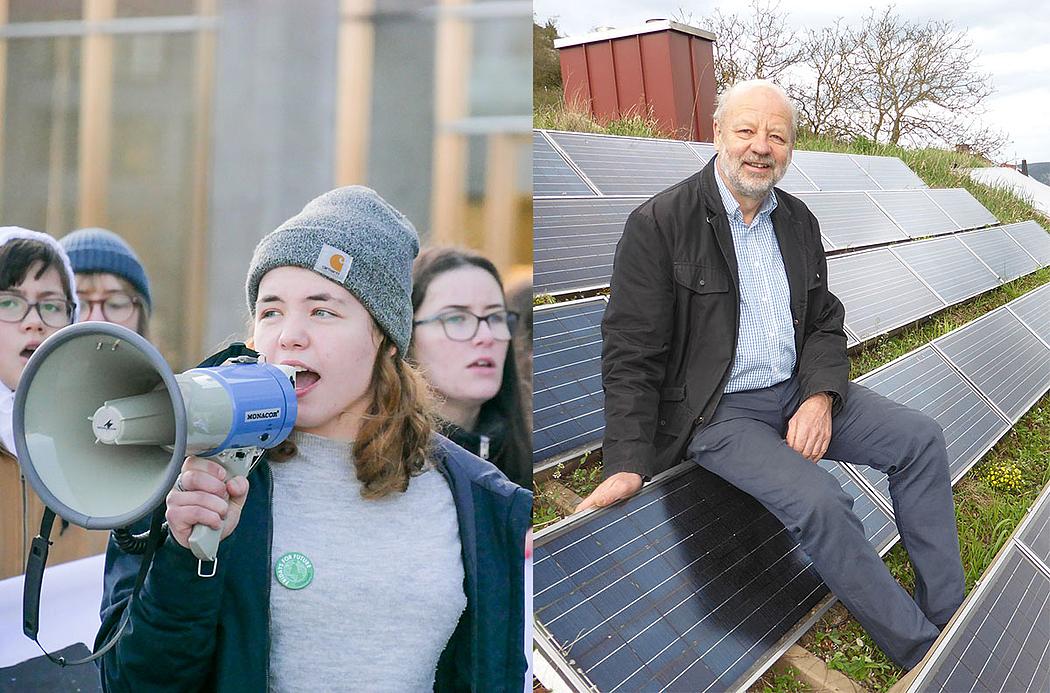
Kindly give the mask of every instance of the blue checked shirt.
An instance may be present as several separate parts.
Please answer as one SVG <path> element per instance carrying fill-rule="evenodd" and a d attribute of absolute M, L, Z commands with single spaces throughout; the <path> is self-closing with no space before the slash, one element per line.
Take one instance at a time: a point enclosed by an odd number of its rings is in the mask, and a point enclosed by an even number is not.
<path fill-rule="evenodd" d="M 740 313 L 736 348 L 729 378 L 725 389 L 726 393 L 770 387 L 791 377 L 796 361 L 789 286 L 783 261 L 774 231 L 771 214 L 777 206 L 777 198 L 772 190 L 749 226 L 744 223 L 739 205 L 723 181 L 716 165 L 715 176 L 730 225 L 739 271 Z"/>

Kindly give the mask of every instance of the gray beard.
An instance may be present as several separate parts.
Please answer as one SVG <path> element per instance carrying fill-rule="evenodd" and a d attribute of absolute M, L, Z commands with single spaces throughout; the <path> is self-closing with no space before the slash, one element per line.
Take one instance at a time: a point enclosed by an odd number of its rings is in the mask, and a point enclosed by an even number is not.
<path fill-rule="evenodd" d="M 783 168 L 778 170 L 774 162 L 772 170 L 772 176 L 768 183 L 756 181 L 745 177 L 740 170 L 744 159 L 735 159 L 726 155 L 719 153 L 724 165 L 720 170 L 729 186 L 739 194 L 754 199 L 761 199 L 768 195 L 773 188 L 783 177 L 790 163 L 790 158 Z"/>

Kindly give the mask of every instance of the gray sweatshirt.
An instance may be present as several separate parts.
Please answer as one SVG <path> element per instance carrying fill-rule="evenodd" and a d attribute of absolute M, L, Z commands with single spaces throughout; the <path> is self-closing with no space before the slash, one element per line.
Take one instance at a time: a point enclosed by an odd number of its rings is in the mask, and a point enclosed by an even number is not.
<path fill-rule="evenodd" d="M 292 435 L 299 454 L 288 462 L 270 464 L 274 481 L 271 583 L 271 631 L 270 686 L 272 691 L 317 690 L 388 691 L 432 691 L 438 659 L 467 604 L 456 511 L 445 477 L 433 468 L 410 480 L 409 490 L 376 500 L 363 499 L 353 469 L 351 444 L 295 431 Z"/>

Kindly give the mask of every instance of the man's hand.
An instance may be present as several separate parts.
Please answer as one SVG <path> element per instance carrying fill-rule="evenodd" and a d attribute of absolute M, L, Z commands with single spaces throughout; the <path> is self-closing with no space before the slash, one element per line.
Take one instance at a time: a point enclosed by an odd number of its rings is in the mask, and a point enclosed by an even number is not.
<path fill-rule="evenodd" d="M 591 508 L 600 508 L 631 497 L 641 489 L 643 483 L 641 474 L 627 472 L 618 472 L 606 479 L 584 500 L 577 506 L 575 513 Z"/>
<path fill-rule="evenodd" d="M 832 399 L 828 393 L 821 392 L 813 395 L 801 404 L 788 423 L 786 441 L 789 446 L 811 461 L 818 462 L 826 451 L 830 443 Z"/>

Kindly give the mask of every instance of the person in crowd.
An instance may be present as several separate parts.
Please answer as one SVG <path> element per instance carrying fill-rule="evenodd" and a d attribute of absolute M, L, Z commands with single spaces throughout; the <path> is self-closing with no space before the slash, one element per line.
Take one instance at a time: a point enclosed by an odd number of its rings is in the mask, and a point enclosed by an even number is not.
<path fill-rule="evenodd" d="M 64 236 L 60 241 L 71 262 L 76 280 L 76 291 L 83 309 L 81 319 L 85 321 L 104 321 L 121 325 L 147 337 L 152 303 L 149 279 L 142 264 L 134 251 L 119 235 L 102 228 L 84 228 Z"/>
<path fill-rule="evenodd" d="M 270 363 L 296 366 L 297 420 L 290 438 L 270 453 L 245 477 L 229 478 L 214 461 L 189 456 L 165 504 L 169 535 L 158 550 L 138 596 L 128 605 L 141 559 L 109 545 L 99 643 L 115 631 L 125 609 L 131 608 L 125 632 L 101 661 L 102 685 L 108 690 L 200 690 L 520 691 L 524 686 L 523 605 L 525 535 L 530 521 L 531 493 L 510 483 L 500 471 L 433 432 L 423 379 L 405 359 L 412 334 L 412 261 L 418 250 L 417 234 L 410 222 L 371 189 L 353 185 L 324 193 L 262 240 L 255 250 L 247 277 L 247 303 L 253 318 L 252 346 Z M 223 531 L 216 562 L 203 570 L 186 546 L 192 526 L 201 523 Z"/>
<path fill-rule="evenodd" d="M 23 371 L 31 355 L 47 337 L 76 320 L 78 313 L 73 274 L 68 257 L 56 240 L 49 235 L 17 227 L 2 227 L 0 231 L 0 442 L 9 454 L 13 454 L 12 413 L 14 394 Z"/>
<path fill-rule="evenodd" d="M 76 320 L 78 308 L 73 275 L 68 258 L 58 242 L 49 235 L 17 227 L 2 227 L 0 231 L 0 485 L 5 489 L 4 498 L 36 498 L 22 494 L 24 487 L 16 457 L 13 428 L 13 408 L 16 389 L 30 357 L 47 337 Z M 20 574 L 24 567 L 27 542 L 26 525 L 27 512 L 23 503 L 5 505 L 0 521 L 7 528 L 20 527 L 19 531 L 5 532 L 5 537 L 18 538 L 16 542 L 5 546 L 0 557 L 0 578 Z"/>
<path fill-rule="evenodd" d="M 518 321 L 518 314 L 508 310 L 499 273 L 491 261 L 473 252 L 452 248 L 429 248 L 422 252 L 414 264 L 412 302 L 415 319 L 411 358 L 419 365 L 439 399 L 437 409 L 443 432 L 456 443 L 484 459 L 490 460 L 518 485 L 531 489 L 532 479 L 530 439 L 526 427 L 514 354 L 509 346 Z"/>

